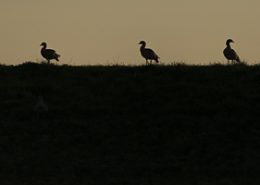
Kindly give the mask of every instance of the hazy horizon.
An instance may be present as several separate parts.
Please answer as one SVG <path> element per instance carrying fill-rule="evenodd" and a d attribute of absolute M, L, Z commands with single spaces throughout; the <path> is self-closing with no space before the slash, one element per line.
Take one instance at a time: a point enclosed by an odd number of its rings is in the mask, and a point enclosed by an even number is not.
<path fill-rule="evenodd" d="M 1 39 L 0 49 L 1 51 L 0 64 L 18 64 L 27 61 L 34 61 L 38 62 L 44 60 L 40 54 L 40 45 L 43 41 L 47 42 L 49 48 L 55 49 L 61 56 L 61 64 L 81 65 L 98 64 L 145 64 L 144 60 L 140 55 L 138 42 L 145 39 L 148 47 L 153 49 L 161 58 L 161 62 L 165 64 L 176 62 L 184 62 L 188 64 L 206 64 L 216 62 L 227 63 L 222 53 L 226 39 L 232 38 L 235 42 L 232 46 L 243 60 L 250 64 L 260 63 L 260 24 L 258 24 L 260 1 L 252 0 L 247 1 L 237 0 L 221 0 L 217 1 L 201 0 L 194 1 L 188 0 L 139 0 L 125 1 L 113 0 L 109 1 L 93 0 L 47 0 L 43 1 L 35 0 L 1 0 L 0 5 Z"/>

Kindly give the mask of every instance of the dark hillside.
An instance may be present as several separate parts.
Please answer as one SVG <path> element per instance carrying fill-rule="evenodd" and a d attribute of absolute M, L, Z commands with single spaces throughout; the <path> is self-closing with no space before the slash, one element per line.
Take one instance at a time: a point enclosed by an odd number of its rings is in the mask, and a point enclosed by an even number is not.
<path fill-rule="evenodd" d="M 75 185 L 88 184 L 125 184 L 162 185 L 183 184 L 237 184 L 259 184 L 260 149 L 260 66 L 235 65 L 231 66 L 214 65 L 206 66 L 187 66 L 183 65 L 138 67 L 120 66 L 91 66 L 85 67 L 61 66 L 28 63 L 18 66 L 0 66 L 0 160 L 1 164 L 0 173 L 0 184 L 56 184 L 63 185 L 71 184 Z M 40 96 L 48 107 L 48 111 L 40 111 L 35 107 Z"/>

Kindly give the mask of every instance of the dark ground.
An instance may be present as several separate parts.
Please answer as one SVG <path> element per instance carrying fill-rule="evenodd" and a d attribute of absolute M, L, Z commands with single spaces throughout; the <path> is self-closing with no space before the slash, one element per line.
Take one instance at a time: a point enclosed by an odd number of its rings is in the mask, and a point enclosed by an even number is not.
<path fill-rule="evenodd" d="M 231 184 L 241 185 L 260 184 L 260 175 L 260 66 L 235 65 L 231 66 L 216 65 L 206 66 L 187 66 L 183 65 L 139 67 L 119 66 L 94 66 L 84 67 L 58 66 L 28 63 L 18 66 L 0 66 L 0 185 L 34 184 L 51 185 L 113 184 L 128 185 L 182 185 L 193 184 L 200 185 Z M 35 106 L 38 96 L 42 96 L 48 107 L 48 112 L 35 112 Z"/>

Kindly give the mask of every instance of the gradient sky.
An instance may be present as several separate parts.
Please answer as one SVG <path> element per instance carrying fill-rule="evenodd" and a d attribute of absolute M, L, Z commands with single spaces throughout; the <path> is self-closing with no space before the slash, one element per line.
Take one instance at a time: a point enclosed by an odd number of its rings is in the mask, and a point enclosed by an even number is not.
<path fill-rule="evenodd" d="M 40 54 L 40 45 L 42 41 L 48 42 L 48 47 L 56 50 L 61 56 L 61 64 L 83 65 L 96 64 L 145 64 L 144 60 L 140 55 L 138 42 L 145 39 L 148 47 L 152 48 L 161 58 L 161 62 L 165 64 L 176 62 L 184 62 L 188 64 L 205 64 L 217 62 L 225 63 L 226 61 L 222 53 L 226 39 L 231 38 L 235 41 L 233 47 L 244 61 L 250 64 L 260 63 L 260 0 L 149 0 L 52 0 L 0 0 L 0 9 L 1 38 L 0 47 L 0 64 L 19 64 L 29 60 L 39 62 L 43 60 Z"/>

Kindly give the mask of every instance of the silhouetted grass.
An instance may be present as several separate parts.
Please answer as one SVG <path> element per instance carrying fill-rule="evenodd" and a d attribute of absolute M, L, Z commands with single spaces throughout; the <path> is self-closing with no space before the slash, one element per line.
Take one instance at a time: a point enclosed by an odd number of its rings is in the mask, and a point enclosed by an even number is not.
<path fill-rule="evenodd" d="M 260 66 L 234 65 L 226 66 L 217 64 L 206 66 L 193 66 L 178 64 L 167 66 L 62 66 L 29 63 L 16 66 L 0 66 L 0 137 L 1 160 L 0 177 L 1 184 L 108 184 L 170 184 L 258 184 L 260 135 Z M 38 112 L 34 110 L 38 95 L 42 96 L 49 109 L 49 112 Z"/>

